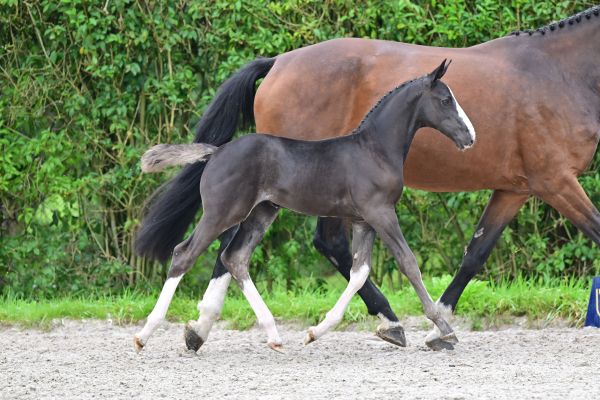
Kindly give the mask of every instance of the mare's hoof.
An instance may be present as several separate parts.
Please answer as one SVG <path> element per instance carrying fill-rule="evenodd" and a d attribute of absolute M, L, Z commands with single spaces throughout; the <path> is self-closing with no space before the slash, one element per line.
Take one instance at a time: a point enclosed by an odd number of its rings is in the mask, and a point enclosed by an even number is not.
<path fill-rule="evenodd" d="M 144 346 L 144 344 L 141 339 L 136 334 L 133 339 L 134 345 L 134 346 L 136 353 L 140 353 Z"/>
<path fill-rule="evenodd" d="M 395 345 L 402 347 L 406 347 L 406 340 L 405 333 L 403 327 L 399 326 L 384 329 L 382 328 L 378 329 L 375 334 L 383 340 Z"/>
<path fill-rule="evenodd" d="M 204 341 L 195 331 L 192 326 L 192 321 L 188 321 L 188 322 L 185 326 L 184 333 L 184 337 L 187 349 L 197 352 L 202 345 L 203 345 Z"/>
<path fill-rule="evenodd" d="M 282 344 L 272 343 L 268 343 L 269 348 L 270 348 L 275 351 L 279 353 L 285 353 L 283 349 L 283 348 Z"/>
<path fill-rule="evenodd" d="M 304 345 L 307 345 L 315 341 L 316 340 L 316 336 L 314 334 L 312 330 L 312 328 L 309 328 L 305 337 L 304 341 Z"/>
<path fill-rule="evenodd" d="M 458 340 L 454 332 L 447 335 L 440 337 L 435 331 L 436 335 L 430 335 L 426 340 L 426 345 L 430 348 L 435 351 L 446 350 L 454 350 L 454 345 L 458 343 Z"/>

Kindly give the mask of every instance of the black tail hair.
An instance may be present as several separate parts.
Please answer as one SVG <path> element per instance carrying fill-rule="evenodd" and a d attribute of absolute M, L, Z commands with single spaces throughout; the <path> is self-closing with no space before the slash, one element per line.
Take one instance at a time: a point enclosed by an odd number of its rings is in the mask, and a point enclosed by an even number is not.
<path fill-rule="evenodd" d="M 156 190 L 149 199 L 147 210 L 136 236 L 136 250 L 139 255 L 164 262 L 168 260 L 175 246 L 181 242 L 188 227 L 192 222 L 201 205 L 199 185 L 206 162 L 199 162 L 185 167 L 176 176 Z M 247 64 L 222 84 L 217 93 L 197 125 L 194 142 L 220 146 L 230 141 L 238 127 L 245 128 L 255 122 L 253 109 L 257 80 L 266 76 L 274 64 L 276 58 L 259 58 Z"/>

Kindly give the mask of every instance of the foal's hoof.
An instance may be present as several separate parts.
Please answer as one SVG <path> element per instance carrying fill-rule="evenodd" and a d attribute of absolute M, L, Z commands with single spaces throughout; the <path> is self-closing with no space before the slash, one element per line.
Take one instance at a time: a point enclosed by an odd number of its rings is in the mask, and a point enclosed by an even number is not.
<path fill-rule="evenodd" d="M 384 329 L 383 328 L 377 329 L 375 335 L 383 340 L 395 345 L 402 347 L 406 347 L 406 340 L 405 333 L 403 327 L 399 326 Z"/>
<path fill-rule="evenodd" d="M 458 343 L 458 340 L 454 332 L 451 332 L 450 334 L 440 337 L 438 332 L 432 332 L 426 339 L 426 345 L 430 348 L 435 351 L 446 350 L 454 350 L 454 345 Z"/>
<path fill-rule="evenodd" d="M 134 346 L 136 353 L 140 353 L 144 346 L 144 344 L 141 339 L 141 338 L 138 337 L 138 335 L 134 335 L 133 342 L 134 342 Z"/>
<path fill-rule="evenodd" d="M 184 333 L 184 337 L 187 349 L 197 352 L 202 345 L 203 345 L 204 341 L 196 332 L 193 328 L 192 321 L 188 321 L 185 326 Z"/>
<path fill-rule="evenodd" d="M 272 343 L 268 343 L 269 348 L 270 348 L 275 351 L 279 353 L 285 354 L 284 353 L 286 352 L 284 352 L 282 344 Z"/>
<path fill-rule="evenodd" d="M 312 328 L 313 327 L 309 328 L 306 335 L 304 339 L 304 345 L 307 345 L 315 341 L 316 339 L 316 337 L 312 329 Z"/>

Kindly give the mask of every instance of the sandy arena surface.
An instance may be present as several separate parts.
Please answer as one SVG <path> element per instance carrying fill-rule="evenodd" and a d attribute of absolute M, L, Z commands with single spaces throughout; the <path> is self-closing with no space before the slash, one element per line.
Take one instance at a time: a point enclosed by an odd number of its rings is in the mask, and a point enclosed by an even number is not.
<path fill-rule="evenodd" d="M 460 342 L 455 351 L 432 352 L 424 346 L 425 331 L 416 324 L 407 329 L 408 348 L 399 348 L 375 338 L 371 332 L 332 332 L 307 347 L 302 346 L 303 327 L 280 325 L 286 353 L 280 354 L 268 349 L 261 330 L 237 331 L 216 327 L 197 355 L 185 352 L 182 335 L 183 325 L 165 324 L 159 328 L 141 354 L 134 353 L 131 339 L 138 326 L 115 326 L 103 321 L 83 322 L 65 322 L 46 332 L 16 327 L 0 327 L 0 399 L 89 399 L 176 398 L 187 399 L 216 398 L 305 399 L 363 398 L 452 399 L 590 399 L 600 397 L 600 329 L 553 328 L 540 330 L 513 328 L 498 331 L 474 332 L 456 329 Z"/>

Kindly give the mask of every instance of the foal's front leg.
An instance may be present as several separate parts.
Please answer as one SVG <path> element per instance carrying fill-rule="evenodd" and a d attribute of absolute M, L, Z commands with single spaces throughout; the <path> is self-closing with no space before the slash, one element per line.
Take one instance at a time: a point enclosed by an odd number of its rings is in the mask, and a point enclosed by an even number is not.
<path fill-rule="evenodd" d="M 330 261 L 348 282 L 353 261 L 343 220 L 329 217 L 318 217 L 317 227 L 313 241 L 315 248 Z M 358 294 L 366 305 L 369 314 L 379 317 L 381 322 L 377 328 L 376 335 L 382 339 L 396 345 L 406 347 L 406 339 L 404 330 L 386 298 L 376 285 L 368 277 Z"/>
<path fill-rule="evenodd" d="M 362 223 L 353 223 L 352 251 L 353 255 L 353 262 L 348 285 L 332 309 L 326 315 L 325 319 L 315 327 L 309 327 L 304 343 L 309 344 L 323 335 L 329 330 L 337 325 L 343 318 L 344 313 L 349 303 L 358 290 L 363 286 L 369 275 L 371 255 L 375 232 L 368 224 Z"/>
<path fill-rule="evenodd" d="M 164 319 L 173 296 L 178 285 L 183 276 L 193 265 L 196 259 L 217 237 L 221 231 L 216 228 L 214 223 L 204 216 L 195 229 L 191 237 L 175 247 L 170 267 L 167 278 L 155 307 L 149 315 L 143 328 L 134 337 L 134 347 L 137 352 L 141 351 L 152 334 Z"/>
<path fill-rule="evenodd" d="M 184 333 L 184 338 L 187 348 L 196 352 L 206 341 L 214 323 L 220 317 L 225 298 L 231 279 L 231 275 L 221 260 L 221 256 L 235 235 L 238 230 L 238 225 L 228 230 L 219 237 L 221 242 L 212 276 L 208 286 L 201 300 L 197 306 L 199 313 L 199 317 L 197 321 L 190 320 L 185 326 Z"/>
<path fill-rule="evenodd" d="M 409 247 L 401 231 L 393 206 L 370 209 L 370 217 L 366 218 L 394 256 L 395 257 L 400 269 L 409 280 L 422 303 L 425 315 L 437 326 L 441 333 L 440 337 L 434 336 L 428 336 L 425 343 L 434 350 L 451 349 L 458 341 L 452 328 L 444 318 L 442 313 L 438 307 L 433 301 L 426 289 L 423 283 L 420 270 L 417 264 L 416 259 Z"/>

